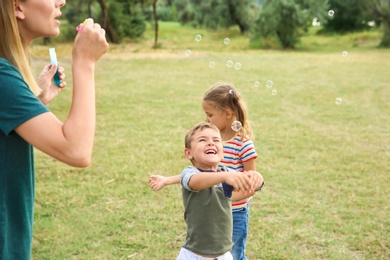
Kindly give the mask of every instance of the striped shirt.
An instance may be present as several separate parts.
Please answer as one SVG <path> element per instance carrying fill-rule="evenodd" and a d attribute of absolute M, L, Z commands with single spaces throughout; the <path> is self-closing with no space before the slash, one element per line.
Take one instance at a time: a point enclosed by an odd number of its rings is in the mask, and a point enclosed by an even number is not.
<path fill-rule="evenodd" d="M 220 167 L 225 166 L 235 171 L 244 171 L 244 167 L 243 164 L 258 157 L 254 145 L 252 141 L 249 137 L 246 137 L 241 140 L 241 135 L 237 134 L 231 139 L 224 143 L 224 156 L 220 163 Z M 242 200 L 233 202 L 232 205 L 232 209 L 239 209 L 245 207 L 249 201 L 250 201 L 251 197 Z"/>

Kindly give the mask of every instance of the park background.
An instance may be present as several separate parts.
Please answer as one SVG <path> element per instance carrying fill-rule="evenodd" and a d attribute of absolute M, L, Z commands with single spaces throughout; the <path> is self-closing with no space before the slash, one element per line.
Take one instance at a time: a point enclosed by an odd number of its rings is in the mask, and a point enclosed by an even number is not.
<path fill-rule="evenodd" d="M 155 192 L 147 186 L 149 174 L 176 175 L 189 163 L 184 157 L 184 135 L 191 126 L 205 119 L 201 106 L 203 93 L 215 83 L 226 82 L 234 85 L 246 101 L 255 137 L 255 144 L 259 156 L 256 165 L 266 180 L 266 188 L 254 196 L 251 206 L 247 254 L 250 259 L 390 259 L 389 176 L 390 136 L 390 91 L 389 84 L 390 50 L 383 45 L 385 32 L 383 21 L 362 7 L 363 1 L 347 1 L 349 9 L 334 8 L 338 1 L 326 1 L 319 14 L 312 15 L 293 30 L 293 46 L 285 46 L 277 34 L 255 35 L 254 28 L 243 33 L 238 25 L 223 23 L 214 28 L 207 25 L 190 22 L 158 20 L 158 40 L 156 44 L 156 22 L 151 14 L 152 6 L 144 13 L 144 31 L 138 36 L 123 36 L 118 43 L 111 42 L 109 51 L 98 63 L 96 69 L 97 126 L 92 164 L 88 168 L 78 169 L 63 164 L 36 150 L 36 195 L 33 252 L 33 259 L 175 259 L 186 235 L 180 184 Z M 61 29 L 63 37 L 36 42 L 32 49 L 34 67 L 38 73 L 44 64 L 49 63 L 48 48 L 55 46 L 60 64 L 65 67 L 67 86 L 49 107 L 61 120 L 65 120 L 71 100 L 72 86 L 71 55 L 72 43 L 68 38 L 74 37 L 76 25 L 64 18 Z M 356 7 L 367 11 L 367 20 L 359 20 L 358 27 L 339 32 L 326 29 L 329 23 L 350 10 L 360 19 Z M 133 1 L 100 1 L 87 1 L 92 7 L 103 2 L 108 8 L 118 2 L 124 5 Z M 259 1 L 258 22 L 268 1 Z M 281 3 L 280 8 L 289 7 L 293 1 L 269 1 Z M 170 1 L 161 1 L 157 10 L 165 8 Z M 292 21 L 280 19 L 283 28 Z M 76 15 L 78 21 L 86 16 Z"/>

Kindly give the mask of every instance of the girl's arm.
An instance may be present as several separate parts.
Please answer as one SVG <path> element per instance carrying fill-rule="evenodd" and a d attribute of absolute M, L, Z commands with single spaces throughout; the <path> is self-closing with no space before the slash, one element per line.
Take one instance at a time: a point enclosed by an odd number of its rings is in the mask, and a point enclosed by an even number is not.
<path fill-rule="evenodd" d="M 244 170 L 245 171 L 252 171 L 250 170 L 256 171 L 256 166 L 255 159 L 253 159 L 248 161 L 244 163 L 243 162 Z"/>

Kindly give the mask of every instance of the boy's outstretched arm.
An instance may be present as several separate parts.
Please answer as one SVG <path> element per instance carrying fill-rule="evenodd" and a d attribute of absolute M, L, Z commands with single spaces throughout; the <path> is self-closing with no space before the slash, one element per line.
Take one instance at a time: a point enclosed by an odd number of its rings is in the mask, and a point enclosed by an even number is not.
<path fill-rule="evenodd" d="M 252 185 L 250 177 L 240 172 L 217 172 L 219 173 L 211 172 L 202 172 L 196 174 L 192 176 L 188 184 L 189 187 L 193 190 L 202 190 L 224 182 L 230 185 L 236 190 L 241 190 L 245 192 L 249 192 Z"/>
<path fill-rule="evenodd" d="M 157 191 L 168 185 L 175 184 L 179 184 L 180 182 L 180 175 L 170 176 L 154 175 L 150 175 L 149 178 L 149 184 L 148 182 L 149 187 L 156 191 Z"/>

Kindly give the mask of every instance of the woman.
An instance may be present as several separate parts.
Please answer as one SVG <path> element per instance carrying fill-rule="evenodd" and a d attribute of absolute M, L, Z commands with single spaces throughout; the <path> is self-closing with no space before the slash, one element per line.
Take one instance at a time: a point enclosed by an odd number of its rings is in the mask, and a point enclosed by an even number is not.
<path fill-rule="evenodd" d="M 45 68 L 38 82 L 34 78 L 29 65 L 29 47 L 33 40 L 39 37 L 51 37 L 58 36 L 60 22 L 58 18 L 62 15 L 60 10 L 65 4 L 65 0 L 0 0 L 0 64 L 0 259 L 31 259 L 34 193 L 34 177 L 33 146 L 56 159 L 73 166 L 84 167 L 90 165 L 95 128 L 95 89 L 94 74 L 95 64 L 108 49 L 108 44 L 105 38 L 105 31 L 91 19 L 86 20 L 83 30 L 76 36 L 72 53 L 73 93 L 72 102 L 68 116 L 63 123 L 43 105 L 52 100 L 60 90 L 55 87 L 52 82 L 48 84 L 46 79 L 51 79 L 58 66 L 50 66 Z"/>

